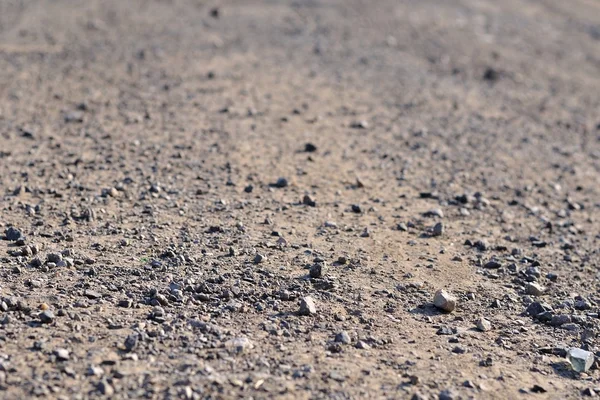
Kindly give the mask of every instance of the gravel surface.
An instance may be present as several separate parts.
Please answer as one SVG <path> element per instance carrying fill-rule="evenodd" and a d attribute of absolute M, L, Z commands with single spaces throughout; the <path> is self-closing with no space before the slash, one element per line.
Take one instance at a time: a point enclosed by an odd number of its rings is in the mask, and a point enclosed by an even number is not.
<path fill-rule="evenodd" d="M 532 398 L 572 399 L 600 394 L 599 364 L 600 300 L 600 3 L 587 0 L 427 0 L 281 0 L 86 0 L 3 0 L 0 9 L 0 398 L 115 399 L 175 399 L 283 398 L 294 399 L 399 398 L 413 399 Z"/>

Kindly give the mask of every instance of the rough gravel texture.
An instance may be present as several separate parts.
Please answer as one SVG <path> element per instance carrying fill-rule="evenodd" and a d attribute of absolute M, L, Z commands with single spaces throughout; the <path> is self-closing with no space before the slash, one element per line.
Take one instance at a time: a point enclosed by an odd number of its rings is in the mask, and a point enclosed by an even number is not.
<path fill-rule="evenodd" d="M 600 139 L 600 3 L 588 0 L 446 0 L 410 1 L 387 0 L 225 1 L 179 0 L 0 1 L 0 286 L 0 397 L 6 400 L 41 397 L 62 399 L 113 398 L 185 399 L 272 398 L 306 399 L 387 398 L 442 399 L 493 398 L 573 398 L 600 393 L 599 351 Z M 596 356 L 587 373 L 574 371 L 566 355 L 576 347 Z M 456 309 L 446 314 L 433 306 L 434 293 L 442 288 L 456 297 Z"/>

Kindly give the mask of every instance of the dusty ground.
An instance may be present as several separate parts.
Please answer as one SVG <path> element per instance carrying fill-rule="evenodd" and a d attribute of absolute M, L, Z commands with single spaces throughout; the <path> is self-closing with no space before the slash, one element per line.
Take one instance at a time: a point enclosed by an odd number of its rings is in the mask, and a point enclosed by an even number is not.
<path fill-rule="evenodd" d="M 563 355 L 568 347 L 597 351 L 599 294 L 600 122 L 600 3 L 592 0 L 439 0 L 417 1 L 379 0 L 234 1 L 150 0 L 27 1 L 1 0 L 0 7 L 0 231 L 8 237 L 1 241 L 0 398 L 307 398 L 577 398 L 600 389 L 600 370 L 575 373 Z M 434 292 L 443 287 L 459 298 L 456 310 L 446 315 L 432 305 Z M 300 315 L 300 300 L 308 295 L 315 301 L 316 315 Z M 548 303 L 545 316 L 525 312 L 534 301 Z M 474 322 L 482 316 L 491 322 L 491 331 L 478 331 Z M 444 234 L 435 237 L 432 227 L 442 221 Z M 529 283 L 537 283 L 543 292 L 537 297 Z"/>

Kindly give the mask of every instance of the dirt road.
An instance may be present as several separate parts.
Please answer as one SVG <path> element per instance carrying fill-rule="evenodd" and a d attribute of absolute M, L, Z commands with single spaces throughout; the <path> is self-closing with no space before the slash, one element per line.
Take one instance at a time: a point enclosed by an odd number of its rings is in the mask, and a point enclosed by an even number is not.
<path fill-rule="evenodd" d="M 566 357 L 572 347 L 599 355 L 600 138 L 600 3 L 592 0 L 425 0 L 349 0 L 245 1 L 139 0 L 36 1 L 1 0 L 0 7 L 0 229 L 0 398 L 171 398 L 202 399 L 256 398 L 322 399 L 371 398 L 443 399 L 572 398 L 600 394 L 597 360 L 578 373 Z M 448 313 L 433 305 L 434 293 L 441 288 L 455 298 L 456 308 Z"/>

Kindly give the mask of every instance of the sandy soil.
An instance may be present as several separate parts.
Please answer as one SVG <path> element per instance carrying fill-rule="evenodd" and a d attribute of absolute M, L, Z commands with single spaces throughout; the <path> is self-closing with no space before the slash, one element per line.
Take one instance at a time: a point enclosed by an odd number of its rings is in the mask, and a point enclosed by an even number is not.
<path fill-rule="evenodd" d="M 404 0 L 298 0 L 294 1 L 106 0 L 1 0 L 0 9 L 0 234 L 0 395 L 4 400 L 40 397 L 66 399 L 109 398 L 190 399 L 269 398 L 310 399 L 383 398 L 442 399 L 573 398 L 600 393 L 600 373 L 595 362 L 587 372 L 575 372 L 564 354 L 572 347 L 598 353 L 600 199 L 600 3 L 592 0 Z M 448 314 L 433 305 L 434 293 L 441 288 L 457 299 L 455 309 Z"/>

